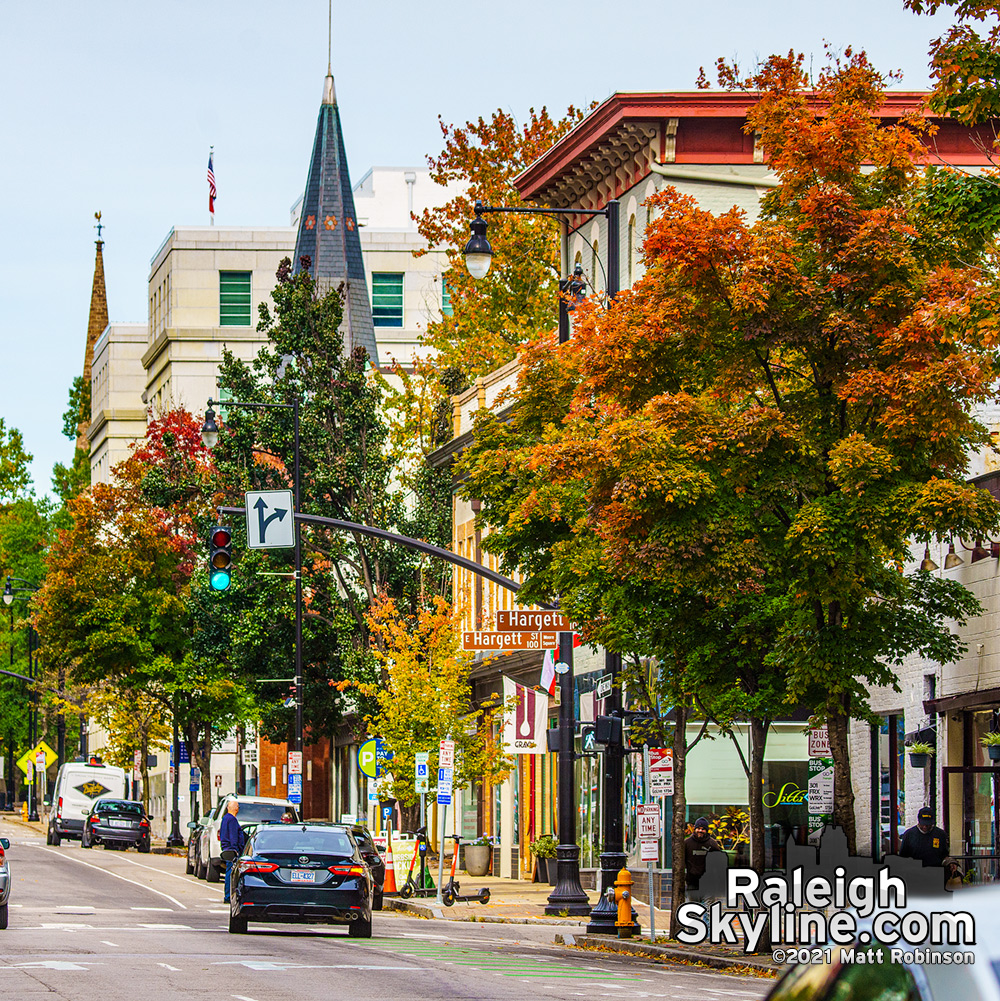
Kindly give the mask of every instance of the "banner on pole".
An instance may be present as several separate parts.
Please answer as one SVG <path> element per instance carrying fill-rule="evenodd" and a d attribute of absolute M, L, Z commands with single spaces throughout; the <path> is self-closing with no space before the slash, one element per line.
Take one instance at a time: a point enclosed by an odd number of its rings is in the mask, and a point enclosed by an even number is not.
<path fill-rule="evenodd" d="M 518 684 L 511 679 L 504 677 L 504 704 L 516 700 L 513 709 L 506 710 L 504 716 L 503 738 L 504 752 L 511 754 L 531 754 L 542 753 L 547 749 L 545 740 L 548 712 L 548 696 Z"/>

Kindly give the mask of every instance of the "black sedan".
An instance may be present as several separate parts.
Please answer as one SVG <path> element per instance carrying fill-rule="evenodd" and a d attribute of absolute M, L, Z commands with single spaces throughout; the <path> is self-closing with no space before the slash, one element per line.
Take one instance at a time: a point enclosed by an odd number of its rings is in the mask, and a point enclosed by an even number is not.
<path fill-rule="evenodd" d="M 126 849 L 132 845 L 145 854 L 150 851 L 150 819 L 141 802 L 107 798 L 97 800 L 86 812 L 81 842 L 83 848 L 90 848 L 102 843 L 106 849 Z"/>
<path fill-rule="evenodd" d="M 252 836 L 232 869 L 229 932 L 239 934 L 245 933 L 251 920 L 268 922 L 346 924 L 351 937 L 370 938 L 372 933 L 372 875 L 353 837 L 345 827 L 320 824 L 296 824 L 292 825 L 261 825 Z"/>

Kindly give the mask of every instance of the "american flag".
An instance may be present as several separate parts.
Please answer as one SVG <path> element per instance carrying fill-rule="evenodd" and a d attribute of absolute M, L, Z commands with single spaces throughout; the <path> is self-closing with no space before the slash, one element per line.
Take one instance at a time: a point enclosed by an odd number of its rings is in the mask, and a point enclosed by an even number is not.
<path fill-rule="evenodd" d="M 207 171 L 207 177 L 209 188 L 209 209 L 210 213 L 214 214 L 214 202 L 217 195 L 215 177 L 213 167 L 213 154 L 210 152 Z"/>

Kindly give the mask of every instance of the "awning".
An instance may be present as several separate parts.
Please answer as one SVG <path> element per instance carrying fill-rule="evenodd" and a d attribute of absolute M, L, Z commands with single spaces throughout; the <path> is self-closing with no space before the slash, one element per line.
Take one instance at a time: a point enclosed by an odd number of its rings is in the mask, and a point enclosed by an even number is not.
<path fill-rule="evenodd" d="M 1000 706 L 1000 688 L 992 688 L 974 692 L 970 692 L 927 700 L 923 702 L 924 710 L 929 713 L 944 713 L 955 710 L 975 708 L 987 708 Z"/>

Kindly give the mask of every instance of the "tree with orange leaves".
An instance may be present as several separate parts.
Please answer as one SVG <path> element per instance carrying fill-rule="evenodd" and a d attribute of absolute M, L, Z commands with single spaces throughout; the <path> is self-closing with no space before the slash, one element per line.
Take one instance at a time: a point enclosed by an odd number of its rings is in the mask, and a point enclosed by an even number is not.
<path fill-rule="evenodd" d="M 913 653 L 948 663 L 963 649 L 947 620 L 962 621 L 979 606 L 959 584 L 921 572 L 903 574 L 912 542 L 984 534 L 998 525 L 998 503 L 966 480 L 969 455 L 990 442 L 975 408 L 990 398 L 998 375 L 996 254 L 978 219 L 944 219 L 939 197 L 949 186 L 923 176 L 925 123 L 915 116 L 886 126 L 878 117 L 886 83 L 862 53 L 847 52 L 810 84 L 800 56 L 773 57 L 748 78 L 723 63 L 721 83 L 757 94 L 745 128 L 758 134 L 779 185 L 764 200 L 760 219 L 751 225 L 737 209 L 716 216 L 668 187 L 657 198 L 645 248 L 646 274 L 607 310 L 584 307 L 568 345 L 539 344 L 527 356 L 513 416 L 506 424 L 484 415 L 466 461 L 467 492 L 482 498 L 484 519 L 495 527 L 485 545 L 528 574 L 526 596 L 536 600 L 567 589 L 588 598 L 594 629 L 624 645 L 644 641 L 631 626 L 661 604 L 680 626 L 679 601 L 686 596 L 707 613 L 720 614 L 757 596 L 766 615 L 767 645 L 759 666 L 779 679 L 787 701 L 812 706 L 828 723 L 836 769 L 834 817 L 856 847 L 847 725 L 867 713 L 869 687 L 895 684 L 894 666 Z M 669 671 L 691 669 L 691 649 L 660 650 Z M 596 580 L 609 595 L 633 588 L 623 611 L 594 596 Z M 753 625 L 752 607 L 740 620 Z"/>

